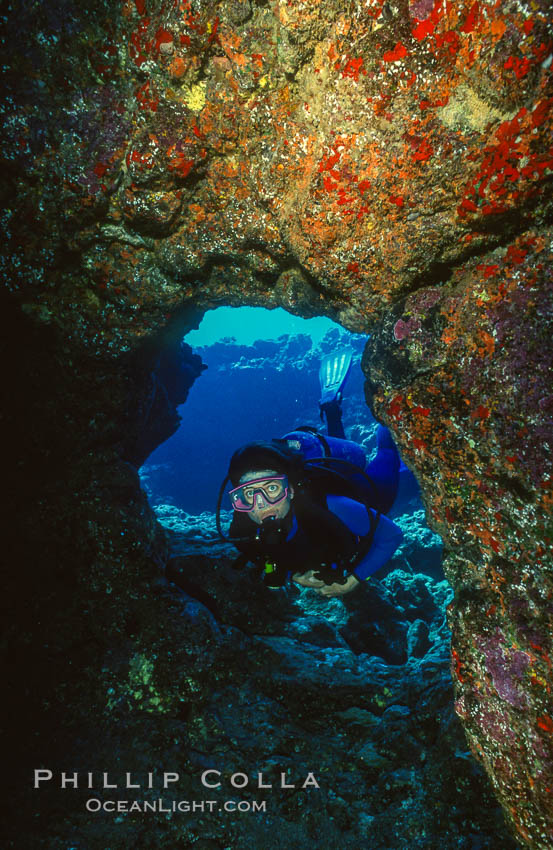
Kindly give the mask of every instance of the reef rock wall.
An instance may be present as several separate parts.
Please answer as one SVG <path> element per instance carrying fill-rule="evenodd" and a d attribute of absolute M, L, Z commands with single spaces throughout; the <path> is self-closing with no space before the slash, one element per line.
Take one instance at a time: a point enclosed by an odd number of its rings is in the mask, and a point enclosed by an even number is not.
<path fill-rule="evenodd" d="M 456 710 L 464 723 L 474 752 L 487 767 L 500 797 L 521 834 L 533 846 L 546 846 L 552 803 L 551 643 L 553 608 L 551 577 L 551 478 L 550 450 L 553 427 L 551 320 L 552 313 L 551 242 L 535 234 L 493 254 L 484 265 L 476 259 L 455 270 L 446 293 L 431 287 L 414 293 L 392 311 L 366 349 L 374 411 L 394 425 L 409 464 L 422 483 L 432 525 L 440 533 L 449 554 L 444 563 L 446 574 L 456 590 L 456 603 L 450 608 L 453 666 L 457 692 Z M 541 832 L 540 844 L 528 823 Z M 479 275 L 487 277 L 484 288 Z"/>
<path fill-rule="evenodd" d="M 4 19 L 2 211 L 6 333 L 18 331 L 19 361 L 14 363 L 11 417 L 15 425 L 10 455 L 16 498 L 11 537 L 26 580 L 12 573 L 17 616 L 23 616 L 23 589 L 44 590 L 43 619 L 58 603 L 47 587 L 76 582 L 60 640 L 52 699 L 63 691 L 68 646 L 87 646 L 83 698 L 91 699 L 99 672 L 84 630 L 79 639 L 71 626 L 77 611 L 100 612 L 102 596 L 116 588 L 135 618 L 116 612 L 119 663 L 137 638 L 134 623 L 147 616 L 132 589 L 132 575 L 141 588 L 152 560 L 153 523 L 139 493 L 134 467 L 162 436 L 139 433 L 152 392 L 151 373 L 164 332 L 174 336 L 193 324 L 197 311 L 218 303 L 280 305 L 305 316 L 325 314 L 372 338 L 365 360 L 371 408 L 388 424 L 420 481 L 428 513 L 449 548 L 446 572 L 457 593 L 450 611 L 458 711 L 520 841 L 540 849 L 552 842 L 551 563 L 551 315 L 552 39 L 549 2 L 508 2 L 316 2 L 116 2 L 58 0 L 10 8 Z M 84 606 L 85 580 L 74 570 L 79 561 L 96 564 L 91 609 Z M 35 459 L 41 480 L 26 503 L 21 479 Z M 38 536 L 56 569 L 44 572 Z M 27 661 L 38 640 L 27 637 Z M 160 680 L 171 679 L 168 660 Z M 62 458 L 64 476 L 54 475 Z"/>

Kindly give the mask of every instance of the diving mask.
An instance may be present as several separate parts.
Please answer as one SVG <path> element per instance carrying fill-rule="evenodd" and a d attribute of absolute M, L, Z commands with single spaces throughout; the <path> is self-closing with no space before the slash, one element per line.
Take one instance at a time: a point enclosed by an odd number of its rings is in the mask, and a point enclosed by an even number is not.
<path fill-rule="evenodd" d="M 243 483 L 229 492 L 230 499 L 235 510 L 248 512 L 257 507 L 262 508 L 268 505 L 274 505 L 285 499 L 288 494 L 288 479 L 285 475 L 253 479 Z"/>

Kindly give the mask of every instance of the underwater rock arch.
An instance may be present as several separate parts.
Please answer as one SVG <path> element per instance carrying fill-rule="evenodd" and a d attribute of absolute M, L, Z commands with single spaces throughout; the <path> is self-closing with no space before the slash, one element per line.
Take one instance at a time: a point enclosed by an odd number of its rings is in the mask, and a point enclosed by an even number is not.
<path fill-rule="evenodd" d="M 9 574 L 15 600 L 11 652 L 27 662 L 41 645 L 31 676 L 48 704 L 42 730 L 55 728 L 56 691 L 81 686 L 62 663 L 63 646 L 79 644 L 87 698 L 105 696 L 120 671 L 140 709 L 152 713 L 194 701 L 202 686 L 191 682 L 188 702 L 168 682 L 177 663 L 186 670 L 187 655 L 158 634 L 138 597 L 151 564 L 164 559 L 164 544 L 139 490 L 133 463 L 175 426 L 173 406 L 187 388 L 162 389 L 161 340 L 168 332 L 178 361 L 177 339 L 205 307 L 219 303 L 281 306 L 305 316 L 328 314 L 349 329 L 372 334 L 365 358 L 368 400 L 375 414 L 389 426 L 421 485 L 430 520 L 447 545 L 446 571 L 457 595 L 450 611 L 457 712 L 521 843 L 540 848 L 550 847 L 552 826 L 551 581 L 551 316 L 552 36 L 547 4 L 413 2 L 352 4 L 346 12 L 340 3 L 236 3 L 92 2 L 85 21 L 77 3 L 59 1 L 14 12 L 8 20 L 3 159 L 3 267 L 7 356 L 20 347 L 10 378 L 14 450 L 8 479 L 15 495 L 9 539 L 16 561 L 31 570 L 37 593 L 29 619 L 20 575 Z M 61 670 L 53 693 L 39 668 L 49 632 L 59 633 L 54 668 Z M 106 639 L 110 631 L 133 648 L 131 673 Z M 167 653 L 154 679 L 143 651 L 149 640 Z M 166 420 L 156 434 L 145 434 L 144 417 L 154 402 Z M 82 631 L 74 628 L 88 593 L 97 601 Z M 106 702 L 103 726 L 121 710 L 122 695 Z M 129 603 L 126 613 L 102 602 L 114 593 Z M 60 628 L 56 596 L 60 592 L 68 612 Z M 18 645 L 19 622 L 29 623 L 29 636 Z M 89 718 L 75 709 L 88 735 L 94 737 Z M 98 679 L 98 655 L 110 673 Z M 20 668 L 14 680 L 26 693 Z M 189 378 L 201 368 L 190 359 Z"/>

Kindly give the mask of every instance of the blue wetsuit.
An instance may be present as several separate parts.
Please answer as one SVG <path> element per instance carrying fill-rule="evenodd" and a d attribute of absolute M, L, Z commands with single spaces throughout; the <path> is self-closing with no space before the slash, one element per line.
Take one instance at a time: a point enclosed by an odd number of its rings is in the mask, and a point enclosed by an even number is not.
<path fill-rule="evenodd" d="M 370 547 L 368 551 L 352 571 L 356 578 L 362 581 L 368 578 L 380 568 L 385 565 L 402 542 L 403 534 L 399 526 L 383 515 L 381 515 Z M 329 495 L 327 499 L 327 508 L 333 513 L 357 536 L 362 537 L 370 531 L 371 524 L 365 505 L 343 496 Z M 286 538 L 287 543 L 294 541 L 296 545 L 296 554 L 304 548 L 306 561 L 310 553 L 309 543 L 305 538 L 295 516 L 292 521 L 292 526 Z M 376 512 L 371 510 L 374 523 L 376 519 Z"/>
<path fill-rule="evenodd" d="M 349 475 L 367 494 L 367 498 L 381 513 L 370 548 L 351 572 L 360 580 L 365 580 L 380 568 L 385 565 L 402 542 L 403 534 L 399 526 L 383 515 L 392 508 L 399 484 L 400 457 L 388 429 L 379 425 L 377 431 L 377 455 L 366 467 L 365 471 L 376 487 L 372 486 L 364 475 Z M 328 494 L 327 499 L 327 509 L 333 513 L 360 539 L 370 531 L 371 523 L 365 505 L 343 496 Z M 362 469 L 365 465 L 365 457 L 363 449 L 355 443 L 330 434 L 331 430 L 329 419 L 329 445 L 332 450 L 332 457 L 352 461 Z M 317 435 L 309 432 L 291 432 L 285 439 L 296 439 L 301 445 L 302 452 L 307 459 L 319 456 L 321 452 L 321 441 Z M 309 542 L 305 540 L 295 516 L 286 540 L 295 542 L 297 551 L 305 546 L 307 559 Z M 371 510 L 373 521 L 378 517 L 376 511 Z"/>
<path fill-rule="evenodd" d="M 380 568 L 385 565 L 400 545 L 403 539 L 403 533 L 397 525 L 385 516 L 381 514 L 370 549 L 353 570 L 353 574 L 360 580 L 365 580 Z M 365 506 L 346 497 L 334 496 L 329 496 L 327 501 L 329 509 L 343 521 L 351 531 L 360 536 L 367 534 L 370 529 L 370 522 Z M 375 512 L 371 511 L 375 518 Z"/>

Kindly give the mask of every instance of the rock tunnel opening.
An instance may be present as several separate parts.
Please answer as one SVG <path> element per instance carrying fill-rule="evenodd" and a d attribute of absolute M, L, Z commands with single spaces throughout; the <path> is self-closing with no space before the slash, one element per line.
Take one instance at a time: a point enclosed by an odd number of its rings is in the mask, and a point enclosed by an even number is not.
<path fill-rule="evenodd" d="M 453 709 L 448 631 L 443 612 L 453 593 L 440 574 L 428 575 L 429 558 L 441 571 L 441 540 L 427 528 L 422 530 L 423 510 L 408 511 L 407 534 L 410 542 L 370 592 L 348 601 L 324 600 L 308 590 L 295 588 L 290 599 L 283 591 L 266 588 L 257 577 L 235 572 L 230 565 L 236 551 L 213 539 L 213 502 L 221 471 L 216 476 L 208 510 L 194 515 L 163 498 L 156 502 L 155 483 L 147 461 L 142 476 L 159 519 L 172 529 L 173 549 L 167 568 L 168 585 L 179 598 L 180 622 L 191 628 L 200 672 L 192 678 L 195 691 L 179 708 L 184 724 L 206 729 L 201 742 L 194 741 L 189 755 L 193 764 L 211 764 L 207 755 L 213 745 L 226 756 L 233 748 L 226 739 L 235 740 L 249 766 L 270 748 L 269 770 L 283 759 L 280 751 L 293 751 L 286 759 L 289 770 L 297 773 L 304 763 L 304 745 L 325 766 L 341 740 L 346 740 L 349 779 L 340 778 L 340 796 L 348 801 L 351 782 L 364 789 L 361 809 L 393 833 L 397 846 L 403 846 L 405 824 L 414 818 L 424 847 L 425 836 L 436 830 L 454 847 L 468 840 L 490 847 L 499 835 L 503 846 L 512 847 L 484 776 L 471 757 Z M 353 381 L 348 437 L 366 438 L 359 421 L 370 418 L 360 382 L 356 393 Z M 221 651 L 232 676 L 227 683 L 222 673 L 205 673 L 204 664 Z M 227 374 L 239 361 L 229 341 L 218 348 L 219 361 L 204 357 L 210 367 L 226 358 Z M 275 348 L 265 343 L 255 349 L 259 357 L 258 369 L 268 377 Z M 303 379 L 313 384 L 313 413 L 317 416 L 317 367 Z M 332 827 L 337 837 L 354 827 L 349 817 Z M 305 365 L 306 349 L 287 348 L 289 362 L 300 356 Z M 283 382 L 289 396 L 291 380 L 289 374 Z M 431 827 L 437 810 L 441 826 Z M 335 344 L 341 332 L 337 330 L 328 342 Z M 241 417 L 236 428 L 243 440 Z M 199 388 L 209 369 L 195 382 Z M 364 813 L 354 815 L 365 825 Z M 201 694 L 201 705 L 196 705 L 196 694 Z M 306 395 L 298 394 L 302 407 Z M 233 671 L 238 666 L 239 683 Z M 215 725 L 205 718 L 215 716 Z"/>
<path fill-rule="evenodd" d="M 179 409 L 181 420 L 178 430 L 148 457 L 140 471 L 141 481 L 156 515 L 170 537 L 171 555 L 167 575 L 183 590 L 203 604 L 223 623 L 231 623 L 255 634 L 260 630 L 260 618 L 271 625 L 271 630 L 317 646 L 341 646 L 397 666 L 448 646 L 449 635 L 445 623 L 445 607 L 452 594 L 443 574 L 441 541 L 426 524 L 424 508 L 414 474 L 401 462 L 398 494 L 388 516 L 404 534 L 401 546 L 362 587 L 363 592 L 331 601 L 289 582 L 287 593 L 261 592 L 254 585 L 262 579 L 250 563 L 245 575 L 228 569 L 240 553 L 231 544 L 222 542 L 217 534 L 215 513 L 219 488 L 234 449 L 253 440 L 272 439 L 306 425 L 327 433 L 319 413 L 319 366 L 322 359 L 337 350 L 350 349 L 354 360 L 343 391 L 343 421 L 346 437 L 361 447 L 367 460 L 376 455 L 376 422 L 366 404 L 361 360 L 367 337 L 349 332 L 327 319 L 302 320 L 284 312 L 245 307 L 238 309 L 220 308 L 207 314 L 209 320 L 184 338 L 207 367 L 192 385 L 186 402 Z M 227 535 L 232 515 L 229 500 L 223 500 L 221 515 L 223 530 Z"/>
<path fill-rule="evenodd" d="M 331 774 L 343 802 L 334 803 L 334 790 L 322 792 L 333 818 L 327 821 L 325 801 L 321 814 L 340 847 L 340 835 L 354 834 L 352 848 L 366 832 L 369 817 L 401 843 L 414 827 L 429 834 L 456 836 L 502 836 L 502 846 L 510 846 L 489 789 L 473 763 L 453 712 L 448 647 L 443 639 L 420 658 L 415 652 L 405 662 L 405 632 L 397 634 L 394 647 L 386 629 L 370 636 L 374 651 L 369 653 L 359 622 L 366 622 L 366 611 L 353 612 L 354 622 L 346 635 L 337 603 L 329 621 L 329 603 L 315 601 L 301 612 L 283 603 L 282 596 L 253 583 L 240 584 L 205 552 L 205 543 L 187 544 L 185 570 L 190 583 L 184 593 L 167 593 L 164 584 L 151 577 L 152 544 L 145 541 L 150 521 L 136 494 L 129 465 L 105 449 L 114 430 L 118 439 L 127 425 L 125 379 L 118 394 L 106 391 L 100 377 L 96 394 L 84 395 L 83 382 L 69 383 L 54 357 L 46 362 L 37 355 L 55 344 L 44 333 L 35 341 L 22 324 L 18 336 L 29 341 L 18 367 L 22 377 L 33 363 L 33 389 L 40 404 L 25 421 L 41 420 L 41 431 L 60 452 L 51 460 L 47 494 L 25 519 L 30 538 L 37 540 L 35 582 L 30 601 L 12 574 L 14 618 L 19 630 L 13 641 L 17 691 L 28 694 L 27 678 L 30 674 L 45 706 L 40 718 L 43 763 L 64 768 L 74 748 L 66 727 L 60 728 L 53 687 L 62 680 L 70 682 L 72 721 L 79 724 L 79 753 L 70 764 L 98 772 L 110 764 L 114 751 L 133 769 L 137 740 L 146 754 L 138 762 L 145 770 L 154 762 L 181 771 L 185 787 L 193 794 L 193 780 L 206 765 L 234 766 L 254 775 L 260 764 L 281 765 L 296 776 L 315 762 Z M 372 611 L 383 618 L 389 615 L 394 593 L 415 628 L 410 637 L 414 644 L 427 638 L 412 599 L 425 609 L 424 587 L 414 577 L 409 588 L 399 580 L 386 596 L 371 598 Z M 300 800 L 273 797 L 275 823 L 292 823 L 288 846 L 294 846 L 304 807 Z M 68 438 L 90 439 L 86 425 L 94 420 L 101 436 L 93 465 L 81 442 L 76 444 L 63 471 L 58 459 L 67 453 Z M 141 411 L 150 409 L 151 383 L 146 369 L 135 382 Z M 49 557 L 39 550 L 37 530 L 48 525 L 57 531 Z M 115 730 L 98 743 L 97 715 L 104 709 L 114 719 Z M 22 726 L 37 726 L 33 703 L 17 706 Z M 67 431 L 59 440 L 56 401 L 65 400 Z M 20 640 L 21 623 L 29 623 L 29 656 Z M 41 820 L 45 830 L 66 828 L 52 822 L 47 806 Z M 36 734 L 27 746 L 30 765 L 36 764 Z M 94 670 L 103 665 L 88 691 L 83 671 Z M 85 517 L 89 536 L 74 534 L 81 514 Z M 59 628 L 60 599 L 68 627 Z M 80 411 L 80 428 L 72 427 L 74 411 Z M 14 392 L 30 385 L 13 379 Z M 75 520 L 75 492 L 80 492 L 79 512 Z M 97 363 L 86 374 L 90 388 Z M 385 660 L 383 647 L 398 653 Z M 150 744 L 153 723 L 156 731 L 155 744 Z M 84 620 L 83 608 L 93 613 Z"/>

